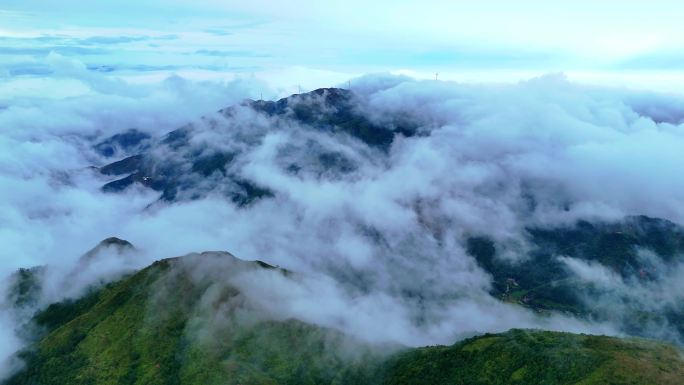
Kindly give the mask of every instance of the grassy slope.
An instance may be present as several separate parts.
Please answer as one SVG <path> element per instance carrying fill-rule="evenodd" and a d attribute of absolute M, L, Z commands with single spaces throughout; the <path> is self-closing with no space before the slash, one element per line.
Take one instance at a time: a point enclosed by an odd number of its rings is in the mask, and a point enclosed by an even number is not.
<path fill-rule="evenodd" d="M 684 362 L 679 351 L 667 345 L 644 340 L 624 340 L 602 336 L 591 336 L 542 331 L 512 330 L 507 333 L 479 336 L 448 347 L 441 346 L 421 348 L 401 354 L 386 364 L 388 376 L 384 382 L 388 384 L 527 384 L 575 384 L 579 385 L 602 384 L 684 384 Z"/>
<path fill-rule="evenodd" d="M 336 377 L 354 378 L 352 366 L 362 368 L 361 363 L 348 362 L 332 353 L 330 346 L 344 344 L 347 339 L 340 334 L 292 320 L 278 322 L 257 320 L 245 323 L 227 322 L 225 327 L 214 329 L 206 339 L 196 335 L 196 303 L 209 286 L 191 279 L 173 267 L 179 260 L 164 260 L 130 277 L 113 284 L 78 301 L 53 305 L 37 316 L 36 320 L 50 332 L 31 349 L 22 354 L 28 364 L 25 370 L 9 380 L 7 384 L 227 384 L 293 384 L 346 383 Z M 239 293 L 227 286 L 222 296 L 227 303 Z M 164 297 L 157 294 L 160 282 L 172 288 Z"/>
<path fill-rule="evenodd" d="M 383 362 L 366 346 L 336 332 L 293 320 L 270 321 L 259 318 L 244 319 L 244 301 L 235 287 L 222 286 L 210 306 L 196 306 L 209 290 L 214 290 L 210 282 L 191 277 L 177 258 L 158 262 L 140 272 L 88 295 L 78 301 L 55 304 L 38 315 L 35 320 L 46 329 L 46 335 L 23 355 L 28 364 L 26 369 L 9 380 L 7 384 L 278 384 L 555 384 L 675 384 L 684 382 L 684 364 L 675 348 L 652 342 L 536 331 L 513 331 L 502 334 L 477 337 L 448 347 L 438 346 L 404 351 Z M 235 268 L 264 268 L 263 265 L 239 262 Z M 344 358 L 337 353 L 342 345 L 346 354 Z"/>

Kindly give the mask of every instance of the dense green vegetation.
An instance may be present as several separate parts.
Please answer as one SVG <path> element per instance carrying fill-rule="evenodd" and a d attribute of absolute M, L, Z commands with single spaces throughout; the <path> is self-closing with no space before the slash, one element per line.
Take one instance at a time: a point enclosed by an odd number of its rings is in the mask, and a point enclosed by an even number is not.
<path fill-rule="evenodd" d="M 238 291 L 230 285 L 214 285 L 202 277 L 198 279 L 188 264 L 176 259 L 168 259 L 154 264 L 138 273 L 89 294 L 77 301 L 67 301 L 50 306 L 35 317 L 35 321 L 46 333 L 33 347 L 20 354 L 27 364 L 26 369 L 9 380 L 7 384 L 248 384 L 285 384 L 352 383 L 373 359 L 370 350 L 355 351 L 356 342 L 339 333 L 293 320 L 274 321 L 261 318 L 241 305 L 243 299 Z M 265 264 L 241 262 L 226 254 L 219 254 L 219 258 L 230 258 L 236 270 L 273 268 Z M 198 302 L 207 294 L 218 302 L 198 307 Z M 210 256 L 195 255 L 186 258 L 199 262 Z M 342 355 L 338 348 L 349 345 L 351 351 Z"/>
<path fill-rule="evenodd" d="M 450 346 L 435 346 L 416 349 L 371 346 L 332 330 L 289 319 L 267 317 L 249 305 L 248 299 L 229 283 L 216 284 L 217 277 L 226 277 L 237 271 L 255 270 L 288 276 L 293 275 L 263 263 L 242 262 L 225 253 L 206 253 L 160 261 L 143 270 L 88 294 L 78 300 L 53 304 L 36 315 L 34 321 L 43 331 L 42 337 L 20 354 L 27 364 L 25 369 L 6 381 L 7 385 L 33 384 L 304 384 L 680 384 L 684 379 L 684 362 L 680 352 L 668 345 L 647 341 L 540 331 L 513 330 L 506 333 L 475 337 Z M 202 269 L 204 263 L 224 269 L 218 276 L 216 268 Z"/>
<path fill-rule="evenodd" d="M 29 269 L 22 268 L 18 270 L 8 278 L 8 296 L 7 301 L 11 307 L 17 308 L 30 307 L 36 303 L 41 291 L 41 280 L 43 279 L 44 271 L 44 267 L 34 267 Z"/>
<path fill-rule="evenodd" d="M 580 280 L 558 257 L 564 256 L 591 263 L 597 263 L 613 272 L 631 285 L 645 285 L 656 282 L 678 264 L 684 262 L 684 229 L 669 221 L 641 216 L 627 217 L 622 221 L 611 223 L 580 221 L 570 226 L 542 229 L 528 229 L 530 251 L 515 262 L 500 256 L 500 245 L 485 237 L 473 237 L 468 240 L 468 251 L 493 278 L 492 295 L 505 301 L 515 303 L 541 312 L 560 311 L 584 318 L 604 320 L 619 324 L 630 334 L 654 338 L 668 338 L 661 335 L 652 335 L 653 325 L 670 325 L 677 329 L 680 335 L 684 335 L 684 307 L 673 306 L 658 312 L 644 312 L 638 302 L 626 310 L 629 314 L 612 314 L 609 301 L 598 304 L 586 299 L 593 299 L 604 293 L 602 288 Z M 635 298 L 619 298 L 617 293 L 608 293 L 626 304 Z M 653 258 L 643 258 L 643 252 L 652 254 Z"/>
<path fill-rule="evenodd" d="M 592 336 L 542 331 L 512 330 L 502 334 L 489 334 L 470 339 L 449 347 L 429 347 L 412 350 L 399 355 L 388 364 L 387 376 L 382 383 L 389 384 L 465 384 L 473 385 L 520 384 L 530 385 L 539 384 L 575 384 L 579 385 L 602 384 L 681 384 L 684 379 L 684 362 L 679 351 L 672 347 L 644 340 L 624 340 L 602 336 Z"/>

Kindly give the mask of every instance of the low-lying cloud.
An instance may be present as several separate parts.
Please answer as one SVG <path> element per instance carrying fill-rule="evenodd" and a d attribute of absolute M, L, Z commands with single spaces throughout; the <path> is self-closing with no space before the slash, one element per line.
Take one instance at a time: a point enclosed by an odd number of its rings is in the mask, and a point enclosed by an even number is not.
<path fill-rule="evenodd" d="M 558 74 L 510 85 L 477 85 L 415 80 L 406 77 L 370 76 L 353 80 L 356 107 L 370 122 L 388 128 L 414 127 L 415 136 L 397 135 L 388 150 L 373 147 L 346 133 L 325 133 L 287 117 L 267 117 L 243 105 L 227 117 L 214 111 L 240 101 L 265 85 L 243 80 L 224 84 L 190 82 L 176 76 L 154 86 L 137 86 L 84 69 L 83 65 L 55 54 L 51 59 L 59 84 L 78 84 L 78 94 L 52 99 L 39 94 L 1 98 L 0 123 L 0 212 L 1 273 L 6 276 L 18 267 L 48 264 L 68 271 L 82 254 L 103 239 L 114 235 L 131 241 L 139 250 L 127 268 L 140 268 L 154 260 L 202 250 L 227 250 L 241 258 L 262 260 L 305 274 L 297 282 L 260 271 L 237 280 L 241 289 L 263 307 L 284 316 L 338 329 L 367 340 L 397 342 L 410 345 L 445 343 L 475 333 L 525 327 L 618 334 L 624 331 L 612 324 L 583 321 L 561 313 L 543 316 L 490 297 L 491 278 L 464 249 L 467 236 L 486 235 L 503 243 L 511 259 L 525 259 L 525 228 L 563 226 L 579 219 L 612 220 L 638 213 L 684 223 L 684 181 L 679 176 L 684 159 L 684 128 L 675 118 L 680 97 L 575 85 Z M 110 179 L 90 167 L 111 162 L 91 147 L 107 136 L 135 127 L 157 139 L 190 121 L 194 121 L 191 139 L 182 151 L 158 145 L 151 153 L 159 163 L 190 170 L 187 156 L 229 152 L 234 155 L 227 170 L 202 176 L 185 172 L 190 187 L 173 202 L 159 200 L 160 194 L 137 183 L 120 193 L 103 193 L 100 187 Z M 623 289 L 630 286 L 600 266 L 565 258 L 566 265 L 582 279 Z M 249 180 L 272 194 L 241 207 L 224 196 L 231 183 L 228 176 Z M 321 159 L 327 159 L 334 166 L 321 168 Z M 116 268 L 106 264 L 98 265 L 105 272 Z M 677 269 L 667 282 L 682 277 Z"/>

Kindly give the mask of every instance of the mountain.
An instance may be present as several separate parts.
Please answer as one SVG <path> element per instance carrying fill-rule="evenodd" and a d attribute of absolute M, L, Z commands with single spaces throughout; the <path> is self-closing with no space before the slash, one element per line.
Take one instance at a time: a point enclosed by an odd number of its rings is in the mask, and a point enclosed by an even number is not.
<path fill-rule="evenodd" d="M 644 340 L 630 339 L 626 340 L 602 336 L 591 336 L 566 333 L 523 330 L 512 330 L 506 333 L 481 335 L 450 346 L 436 346 L 410 350 L 392 357 L 386 365 L 386 376 L 380 384 L 480 384 L 484 385 L 525 384 L 680 384 L 684 375 L 680 351 L 669 346 Z"/>
<path fill-rule="evenodd" d="M 235 282 L 257 274 L 265 285 L 270 278 L 297 279 L 297 274 L 259 262 L 242 261 L 225 252 L 207 252 L 158 261 L 143 270 L 89 292 L 79 299 L 52 304 L 35 315 L 33 320 L 42 332 L 32 345 L 20 353 L 27 366 L 6 381 L 7 385 L 30 384 L 386 384 L 678 384 L 684 376 L 684 362 L 677 348 L 653 341 L 528 330 L 514 330 L 500 334 L 489 334 L 468 339 L 450 346 L 431 346 L 418 349 L 392 345 L 373 345 L 336 331 L 290 318 L 280 319 L 255 305 L 254 299 L 239 290 Z"/>
<path fill-rule="evenodd" d="M 684 306 L 676 300 L 669 301 L 678 295 L 669 285 L 679 279 L 673 273 L 684 260 L 684 228 L 665 220 L 635 215 L 616 222 L 580 221 L 568 226 L 552 228 L 531 228 L 527 230 L 530 249 L 521 260 L 511 260 L 501 256 L 502 246 L 485 237 L 468 238 L 468 251 L 493 278 L 491 294 L 505 301 L 515 303 L 541 312 L 560 311 L 587 319 L 603 320 L 618 324 L 629 334 L 669 340 L 680 344 L 684 333 Z M 661 333 L 669 327 L 678 331 L 675 335 Z M 600 273 L 595 280 L 590 274 L 591 270 Z M 585 277 L 579 269 L 585 269 Z"/>
<path fill-rule="evenodd" d="M 680 279 L 684 270 L 684 228 L 673 222 L 636 213 L 609 220 L 573 212 L 573 196 L 565 180 L 544 177 L 535 172 L 510 175 L 527 158 L 520 148 L 491 148 L 471 140 L 481 127 L 469 131 L 465 120 L 453 119 L 436 129 L 420 110 L 382 109 L 366 96 L 332 87 L 273 101 L 247 101 L 221 110 L 157 137 L 133 128 L 93 143 L 92 154 L 103 163 L 94 169 L 103 192 L 124 195 L 146 189 L 158 192 L 159 200 L 141 211 L 150 218 L 169 208 L 195 209 L 192 202 L 209 196 L 226 204 L 225 227 L 235 231 L 254 214 L 261 222 L 247 233 L 258 249 L 285 253 L 327 281 L 319 287 L 307 273 L 285 270 L 262 261 L 245 262 L 225 252 L 208 252 L 161 260 L 141 270 L 136 248 L 125 240 L 110 237 L 82 256 L 73 268 L 57 277 L 46 266 L 21 270 L 10 278 L 8 305 L 25 324 L 19 329 L 28 346 L 18 354 L 27 365 L 6 382 L 12 384 L 201 384 L 678 384 L 684 376 L 680 347 L 684 346 L 684 311 Z M 418 346 L 438 334 L 450 342 L 483 331 L 533 325 L 568 331 L 565 323 L 582 326 L 574 330 L 608 330 L 625 338 L 518 329 L 472 337 L 448 346 L 415 347 L 373 340 L 366 329 L 377 331 L 377 323 L 393 331 L 392 320 L 403 333 L 421 334 Z M 503 215 L 501 229 L 494 219 L 477 217 Z M 287 248 L 300 242 L 308 247 Z"/>
<path fill-rule="evenodd" d="M 234 383 L 356 383 L 354 379 L 365 368 L 366 356 L 375 356 L 368 347 L 340 333 L 291 319 L 273 320 L 254 306 L 230 281 L 246 274 L 262 272 L 287 277 L 290 273 L 261 262 L 245 262 L 223 252 L 208 252 L 159 261 L 131 276 L 88 293 L 83 298 L 52 304 L 35 316 L 34 321 L 43 333 L 34 346 L 21 353 L 27 368 L 5 383 L 10 384 L 30 383 L 53 384 L 103 383 L 122 384 L 224 383 L 227 377 Z M 337 348 L 354 349 L 344 356 Z"/>
<path fill-rule="evenodd" d="M 149 147 L 150 135 L 134 128 L 132 128 L 123 132 L 115 134 L 101 141 L 94 145 L 94 149 L 101 155 L 105 157 L 111 157 L 119 155 L 127 155 L 131 153 L 135 153 L 147 150 Z"/>
<path fill-rule="evenodd" d="M 363 162 L 386 155 L 396 135 L 408 137 L 419 134 L 419 125 L 409 119 L 399 117 L 390 122 L 376 123 L 371 113 L 363 109 L 364 102 L 352 91 L 336 88 L 323 88 L 305 94 L 295 95 L 275 101 L 248 101 L 221 110 L 217 113 L 169 132 L 161 138 L 150 138 L 135 130 L 128 130 L 105 139 L 95 146 L 96 152 L 106 155 L 134 153 L 124 158 L 99 167 L 100 174 L 113 178 L 102 187 L 103 191 L 116 193 L 136 184 L 161 192 L 162 201 L 196 199 L 211 192 L 219 192 L 242 206 L 259 199 L 271 197 L 273 193 L 244 175 L 240 170 L 246 161 L 245 156 L 273 132 L 283 132 L 299 136 L 300 141 L 293 140 L 287 152 L 278 154 L 286 170 L 292 174 L 309 173 L 328 178 L 353 173 Z M 326 137 L 337 141 L 334 145 Z"/>
<path fill-rule="evenodd" d="M 132 257 L 136 250 L 130 242 L 114 237 L 110 237 L 102 241 L 81 256 L 71 270 L 54 272 L 50 270 L 50 266 L 43 265 L 20 269 L 8 277 L 5 282 L 7 286 L 4 301 L 0 301 L 0 309 L 17 318 L 32 316 L 36 309 L 40 309 L 61 298 L 79 296 L 84 287 L 98 287 L 110 281 L 133 271 L 130 267 Z M 105 271 L 96 267 L 100 263 L 108 264 L 110 268 Z M 31 334 L 33 325 L 23 325 L 28 327 L 21 334 Z"/>

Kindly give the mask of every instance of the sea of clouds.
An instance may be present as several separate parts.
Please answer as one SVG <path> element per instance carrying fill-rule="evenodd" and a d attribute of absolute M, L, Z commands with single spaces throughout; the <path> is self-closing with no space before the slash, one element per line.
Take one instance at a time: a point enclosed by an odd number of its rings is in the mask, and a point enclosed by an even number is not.
<path fill-rule="evenodd" d="M 89 71 L 81 63 L 53 53 L 46 59 L 55 71 L 48 77 L 6 77 L 0 84 L 0 158 L 0 275 L 7 276 L 20 267 L 47 265 L 54 271 L 41 305 L 73 295 L 98 279 L 145 266 L 155 260 L 203 250 L 227 250 L 244 260 L 258 259 L 305 274 L 298 280 L 263 272 L 237 277 L 234 283 L 271 312 L 347 332 L 368 341 L 419 345 L 450 342 L 475 333 L 503 331 L 517 326 L 595 333 L 620 334 L 612 325 L 594 323 L 559 314 L 543 316 L 490 297 L 491 278 L 464 250 L 467 236 L 488 235 L 505 245 L 509 259 L 525 258 L 525 228 L 532 226 L 563 226 L 579 219 L 616 220 L 628 215 L 647 215 L 684 223 L 684 179 L 680 178 L 684 157 L 684 100 L 681 96 L 574 84 L 561 75 L 550 75 L 513 84 L 490 85 L 429 81 L 389 75 L 368 75 L 350 82 L 360 111 L 377 124 L 391 127 L 399 120 L 418 125 L 420 136 L 397 136 L 388 152 L 375 149 L 344 135 L 327 135 L 292 121 L 259 116 L 244 106 L 229 119 L 215 112 L 269 86 L 252 79 L 204 83 L 172 76 L 156 84 L 135 85 L 115 77 Z M 91 147 L 102 139 L 134 127 L 157 138 L 189 122 L 195 122 L 193 147 L 202 151 L 240 147 L 233 171 L 275 194 L 242 208 L 211 189 L 226 181 L 214 176 L 196 182 L 202 198 L 162 203 L 159 193 L 137 185 L 115 195 L 101 192 L 104 177 L 91 167 L 109 163 Z M 90 274 L 82 274 L 66 283 L 58 278 L 73 269 L 82 254 L 110 235 L 126 239 L 136 246 L 135 258 L 101 259 Z M 308 172 L 292 173 L 283 165 L 295 159 L 317 169 L 310 155 L 322 149 L 342 154 L 354 167 L 344 173 Z M 6 358 L 22 345 L 13 330 L 25 320 L 6 308 L 0 314 L 0 358 Z M 578 277 L 618 288 L 629 285 L 593 266 L 565 260 Z M 200 116 L 212 117 L 218 125 L 201 125 Z M 674 285 L 681 276 L 679 269 L 667 280 Z"/>

